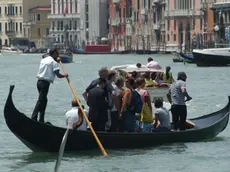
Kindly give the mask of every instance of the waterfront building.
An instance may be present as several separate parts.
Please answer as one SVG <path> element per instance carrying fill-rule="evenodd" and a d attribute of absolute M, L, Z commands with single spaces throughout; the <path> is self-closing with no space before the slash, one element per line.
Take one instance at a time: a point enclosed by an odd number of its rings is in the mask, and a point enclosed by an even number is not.
<path fill-rule="evenodd" d="M 89 44 L 94 43 L 98 43 L 102 37 L 108 37 L 109 29 L 108 21 L 109 17 L 109 1 L 105 0 L 80 0 L 80 5 L 81 11 L 80 15 L 81 25 L 81 40 L 86 43 Z"/>
<path fill-rule="evenodd" d="M 111 45 L 112 49 L 119 50 L 123 50 L 129 48 L 130 48 L 130 44 L 132 32 L 131 24 L 132 22 L 131 16 L 132 18 L 132 4 L 131 0 L 126 0 L 128 1 L 122 0 L 111 0 L 109 3 L 109 36 L 108 36 L 111 43 Z"/>
<path fill-rule="evenodd" d="M 0 0 L 0 46 L 4 45 L 7 46 L 12 45 L 16 45 L 23 49 L 28 47 L 29 44 L 28 37 L 24 35 L 26 35 L 26 31 L 24 27 L 23 23 L 29 20 L 28 14 L 28 10 L 33 7 L 34 7 L 34 1 L 30 0 Z M 40 0 L 36 2 L 36 5 L 41 5 L 41 6 L 50 4 L 51 3 L 46 0 Z"/>
<path fill-rule="evenodd" d="M 166 47 L 166 51 L 190 51 L 190 50 L 192 46 L 191 44 L 193 36 L 200 37 L 200 33 L 202 33 L 204 25 L 203 20 L 203 11 L 200 10 L 201 6 L 201 4 L 200 0 L 168 0 L 165 13 L 166 27 L 165 26 L 166 40 L 167 45 Z M 196 39 L 199 40 L 201 39 Z"/>
<path fill-rule="evenodd" d="M 76 46 L 80 44 L 80 5 L 79 0 L 51 0 L 51 13 L 52 14 L 48 15 L 48 19 L 50 19 L 50 24 L 49 37 L 53 42 L 64 43 L 62 44 L 67 44 L 67 43 L 73 46 Z"/>
<path fill-rule="evenodd" d="M 212 7 L 213 8 L 211 8 L 214 13 L 214 27 L 215 39 L 215 43 L 216 47 L 224 47 L 228 46 L 229 39 L 230 37 L 230 33 L 227 29 L 230 25 L 230 1 L 224 0 L 216 0 L 215 4 L 214 2 Z"/>
<path fill-rule="evenodd" d="M 28 37 L 30 41 L 35 42 L 37 48 L 45 48 L 49 45 L 46 44 L 50 41 L 47 40 L 48 35 L 49 37 L 50 22 L 48 18 L 47 18 L 51 11 L 51 9 L 50 5 L 48 6 L 37 6 L 32 8 L 28 10 L 29 20 L 24 22 L 25 36 L 26 37 Z"/>

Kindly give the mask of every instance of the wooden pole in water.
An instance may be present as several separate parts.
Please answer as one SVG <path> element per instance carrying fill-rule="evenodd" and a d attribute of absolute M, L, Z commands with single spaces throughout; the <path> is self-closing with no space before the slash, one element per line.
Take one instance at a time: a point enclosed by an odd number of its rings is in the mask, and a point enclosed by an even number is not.
<path fill-rule="evenodd" d="M 93 128 L 91 125 L 90 121 L 89 121 L 87 116 L 83 108 L 82 107 L 77 95 L 76 92 L 73 87 L 68 77 L 66 77 L 68 83 L 74 96 L 74 97 L 76 100 L 85 119 L 88 125 L 89 126 L 92 133 L 102 152 L 104 156 L 107 156 L 108 155 L 100 141 Z M 62 69 L 64 74 L 66 74 L 64 67 L 64 66 L 61 61 L 61 59 L 60 61 L 60 65 Z M 60 57 L 58 58 L 60 59 Z"/>

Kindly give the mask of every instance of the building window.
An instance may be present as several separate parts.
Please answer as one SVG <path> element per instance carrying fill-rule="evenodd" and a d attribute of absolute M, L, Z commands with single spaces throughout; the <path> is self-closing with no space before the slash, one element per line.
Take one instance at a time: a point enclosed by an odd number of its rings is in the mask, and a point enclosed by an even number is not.
<path fill-rule="evenodd" d="M 193 30 L 195 30 L 195 21 L 197 20 L 193 19 Z"/>
<path fill-rule="evenodd" d="M 171 35 L 167 34 L 167 41 L 170 41 L 170 36 Z"/>
<path fill-rule="evenodd" d="M 16 32 L 18 32 L 18 23 L 16 21 Z"/>
<path fill-rule="evenodd" d="M 20 22 L 20 32 L 22 32 L 22 22 Z"/>
<path fill-rule="evenodd" d="M 174 20 L 174 30 L 176 30 L 176 20 Z"/>
<path fill-rule="evenodd" d="M 55 0 L 53 0 L 53 14 L 57 13 L 55 11 Z"/>
<path fill-rule="evenodd" d="M 38 29 L 38 37 L 42 36 L 41 35 L 41 31 L 39 27 Z"/>
<path fill-rule="evenodd" d="M 52 30 L 54 30 L 55 26 L 55 21 L 53 21 L 52 24 Z"/>
<path fill-rule="evenodd" d="M 1 6 L 0 8 L 0 16 L 1 14 Z"/>
<path fill-rule="evenodd" d="M 69 26 L 69 30 L 72 30 L 72 21 L 70 20 Z"/>
<path fill-rule="evenodd" d="M 2 47 L 2 39 L 0 39 L 0 47 Z"/>
<path fill-rule="evenodd" d="M 170 20 L 167 20 L 167 29 L 169 32 L 170 26 Z"/>
<path fill-rule="evenodd" d="M 63 21 L 61 21 L 60 28 L 60 30 L 63 30 Z"/>
<path fill-rule="evenodd" d="M 174 42 L 176 42 L 176 34 L 174 34 Z"/>
<path fill-rule="evenodd" d="M 5 41 L 4 45 L 7 46 L 8 44 L 8 40 L 6 38 Z"/>
<path fill-rule="evenodd" d="M 72 0 L 70 0 L 70 12 L 72 15 L 72 7 L 73 5 Z M 77 2 L 76 3 L 77 5 Z M 77 12 L 77 9 L 76 10 Z"/>
<path fill-rule="evenodd" d="M 74 30 L 78 29 L 77 28 L 77 21 L 75 19 L 74 24 Z"/>
<path fill-rule="evenodd" d="M 40 21 L 40 14 L 37 14 L 37 21 Z"/>
<path fill-rule="evenodd" d="M 200 22 L 200 30 L 202 30 L 203 21 L 201 17 Z"/>
<path fill-rule="evenodd" d="M 30 28 L 28 28 L 28 37 L 30 40 Z"/>
<path fill-rule="evenodd" d="M 24 32 L 24 36 L 26 36 L 26 29 L 24 27 L 23 32 Z"/>
<path fill-rule="evenodd" d="M 7 7 L 5 7 L 5 14 L 7 14 Z"/>
<path fill-rule="evenodd" d="M 0 23 L 0 32 L 2 32 L 2 23 Z"/>
<path fill-rule="evenodd" d="M 46 36 L 50 35 L 49 34 L 49 28 L 46 28 Z"/>
<path fill-rule="evenodd" d="M 7 27 L 7 23 L 5 23 L 5 31 L 7 32 L 8 31 Z"/>
<path fill-rule="evenodd" d="M 18 12 L 18 7 L 15 7 L 15 13 L 17 16 Z"/>
<path fill-rule="evenodd" d="M 20 5 L 20 14 L 22 14 L 22 7 Z"/>

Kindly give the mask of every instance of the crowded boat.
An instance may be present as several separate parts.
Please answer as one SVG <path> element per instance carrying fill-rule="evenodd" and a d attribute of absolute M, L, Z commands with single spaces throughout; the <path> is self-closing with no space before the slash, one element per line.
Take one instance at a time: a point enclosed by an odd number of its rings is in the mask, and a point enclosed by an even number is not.
<path fill-rule="evenodd" d="M 102 67 L 98 72 L 99 78 L 92 81 L 82 94 L 90 110 L 85 111 L 95 131 L 120 132 L 147 132 L 176 131 L 171 127 L 170 112 L 171 104 L 168 100 L 167 94 L 169 91 L 170 85 L 175 81 L 172 75 L 170 66 L 167 66 L 164 71 L 161 66 L 150 57 L 146 66 L 139 63 L 129 65 L 113 66 L 110 70 L 106 67 Z M 78 104 L 73 100 L 72 104 L 77 113 L 73 113 L 72 117 L 68 111 L 66 117 L 66 123 L 70 122 L 71 124 L 78 122 L 80 118 L 75 116 L 80 116 L 78 109 Z M 81 116 L 82 123 L 81 121 L 79 126 L 74 127 L 78 130 L 87 130 L 87 124 Z M 168 102 L 167 106 L 165 106 L 165 102 Z"/>

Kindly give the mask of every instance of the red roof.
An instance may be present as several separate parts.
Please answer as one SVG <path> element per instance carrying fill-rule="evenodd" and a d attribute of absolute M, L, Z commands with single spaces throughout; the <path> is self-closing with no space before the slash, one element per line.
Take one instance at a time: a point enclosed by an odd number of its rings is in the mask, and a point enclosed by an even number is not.
<path fill-rule="evenodd" d="M 30 9 L 29 8 L 29 12 L 34 12 L 47 11 L 51 11 L 51 6 L 50 5 L 48 6 L 37 6 Z"/>

